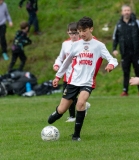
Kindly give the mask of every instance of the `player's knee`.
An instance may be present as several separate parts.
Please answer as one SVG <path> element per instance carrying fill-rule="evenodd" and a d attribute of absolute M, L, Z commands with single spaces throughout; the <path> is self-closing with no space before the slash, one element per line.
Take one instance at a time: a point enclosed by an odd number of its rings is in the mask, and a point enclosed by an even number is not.
<path fill-rule="evenodd" d="M 59 107 L 58 109 L 57 107 L 57 112 L 60 114 L 64 114 L 65 113 L 65 109 Z"/>
<path fill-rule="evenodd" d="M 79 110 L 85 110 L 85 102 L 83 101 L 78 100 L 77 104 L 76 105 L 77 110 L 81 111 Z"/>

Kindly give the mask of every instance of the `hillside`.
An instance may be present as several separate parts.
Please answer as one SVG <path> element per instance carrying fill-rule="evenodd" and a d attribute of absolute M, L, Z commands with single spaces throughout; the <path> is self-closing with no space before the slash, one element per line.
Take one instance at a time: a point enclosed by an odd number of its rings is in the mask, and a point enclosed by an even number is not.
<path fill-rule="evenodd" d="M 68 22 L 76 21 L 82 17 L 87 16 L 91 17 L 94 21 L 94 30 L 93 34 L 101 41 L 105 43 L 111 53 L 112 45 L 112 35 L 114 27 L 118 19 L 119 19 L 121 6 L 126 3 L 126 4 L 130 4 L 133 0 L 117 0 L 113 1 L 105 0 L 104 1 L 100 0 L 94 1 L 96 0 L 69 0 L 71 1 L 63 0 L 39 0 L 39 8 L 38 15 L 40 26 L 40 30 L 44 33 L 40 36 L 34 36 L 32 32 L 33 32 L 33 28 L 31 28 L 30 37 L 34 43 L 26 48 L 25 52 L 28 58 L 25 68 L 26 71 L 29 71 L 36 75 L 39 83 L 40 83 L 46 80 L 53 79 L 55 74 L 52 70 L 52 66 L 56 57 L 59 53 L 61 46 L 62 41 L 67 38 L 66 29 Z M 107 63 L 104 61 L 100 71 L 97 78 L 97 90 L 94 92 L 97 94 L 111 94 L 115 95 L 120 93 L 122 89 L 122 74 L 120 64 L 112 73 L 108 74 L 104 71 L 104 67 Z M 15 32 L 15 31 L 19 29 L 19 25 L 21 21 L 29 19 L 26 11 L 25 6 L 21 9 L 18 8 L 18 4 L 19 0 L 5 0 L 8 6 L 14 25 L 12 28 L 8 27 L 7 28 L 8 55 L 11 56 L 11 49 L 10 49 Z M 5 61 L 0 57 L 0 74 L 5 74 L 9 65 L 10 61 Z M 139 18 L 139 9 L 138 0 L 134 0 L 132 4 L 133 10 Z M 105 24 L 108 24 L 109 30 L 107 32 L 102 30 Z M 136 87 L 132 87 L 129 92 L 137 94 Z M 120 56 L 118 56 L 119 64 L 120 62 Z M 15 64 L 18 65 L 19 61 Z M 132 77 L 134 74 L 132 71 Z"/>

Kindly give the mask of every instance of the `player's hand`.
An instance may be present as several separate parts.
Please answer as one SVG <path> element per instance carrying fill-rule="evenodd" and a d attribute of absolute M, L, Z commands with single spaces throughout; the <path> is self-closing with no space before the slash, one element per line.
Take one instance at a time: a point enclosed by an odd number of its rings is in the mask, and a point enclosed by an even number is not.
<path fill-rule="evenodd" d="M 53 83 L 53 87 L 57 87 L 60 79 L 57 78 L 57 77 L 53 80 L 52 85 Z"/>
<path fill-rule="evenodd" d="M 117 56 L 118 55 L 118 51 L 116 50 L 114 50 L 113 53 L 114 56 Z"/>
<path fill-rule="evenodd" d="M 129 81 L 130 85 L 139 85 L 139 77 L 131 77 L 131 79 Z"/>
<path fill-rule="evenodd" d="M 108 64 L 105 68 L 105 69 L 107 72 L 111 72 L 114 68 L 115 67 L 111 64 Z"/>
<path fill-rule="evenodd" d="M 53 68 L 53 70 L 57 72 L 59 68 L 59 66 L 55 65 Z"/>
<path fill-rule="evenodd" d="M 11 22 L 9 22 L 9 26 L 12 27 L 13 25 L 13 23 Z"/>

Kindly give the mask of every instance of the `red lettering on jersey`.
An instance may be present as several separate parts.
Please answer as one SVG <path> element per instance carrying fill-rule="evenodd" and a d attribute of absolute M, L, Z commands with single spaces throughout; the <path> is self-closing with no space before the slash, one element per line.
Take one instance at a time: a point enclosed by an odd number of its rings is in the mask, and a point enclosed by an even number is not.
<path fill-rule="evenodd" d="M 93 58 L 93 53 L 81 53 L 79 54 L 80 58 L 86 57 L 89 58 Z"/>
<path fill-rule="evenodd" d="M 91 66 L 92 65 L 92 61 L 90 60 L 80 60 L 79 63 L 79 65 L 90 65 Z"/>

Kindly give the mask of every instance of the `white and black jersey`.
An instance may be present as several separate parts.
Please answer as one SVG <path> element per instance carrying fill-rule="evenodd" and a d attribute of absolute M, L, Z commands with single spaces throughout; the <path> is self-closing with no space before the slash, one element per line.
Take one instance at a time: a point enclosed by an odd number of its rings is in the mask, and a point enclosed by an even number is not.
<path fill-rule="evenodd" d="M 94 88 L 95 88 L 95 79 L 102 62 L 103 59 L 106 59 L 108 62 L 108 64 L 112 64 L 115 68 L 118 64 L 117 59 L 113 58 L 103 43 L 93 38 L 89 41 L 85 41 L 81 39 L 73 43 L 71 49 L 69 53 L 70 53 L 61 66 L 59 70 L 56 74 L 56 77 L 61 78 L 62 78 L 65 73 L 70 65 L 71 65 L 71 70 L 70 75 L 68 80 L 68 84 L 71 84 L 77 86 L 88 86 Z"/>
<path fill-rule="evenodd" d="M 73 43 L 75 42 L 71 41 L 71 39 L 67 39 L 69 40 L 64 41 L 62 44 L 61 50 L 59 55 L 55 61 L 54 65 L 52 66 L 58 66 L 60 68 L 62 64 L 66 58 L 70 53 L 71 48 Z M 63 81 L 67 82 L 71 72 L 72 67 L 71 69 L 71 64 L 70 64 L 67 71 L 66 70 L 66 75 L 65 73 Z"/>

